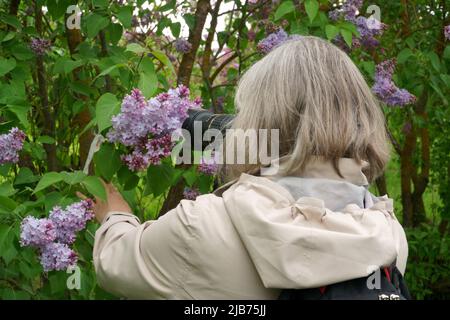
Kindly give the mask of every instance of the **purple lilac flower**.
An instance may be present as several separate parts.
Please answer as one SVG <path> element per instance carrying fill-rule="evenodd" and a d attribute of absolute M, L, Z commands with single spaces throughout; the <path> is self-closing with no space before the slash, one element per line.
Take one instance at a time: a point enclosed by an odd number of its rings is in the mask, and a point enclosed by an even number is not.
<path fill-rule="evenodd" d="M 375 79 L 375 83 L 372 90 L 382 101 L 388 105 L 393 106 L 402 106 L 413 103 L 417 98 L 405 89 L 401 89 L 396 86 L 393 81 L 392 78 L 395 68 L 395 62 L 392 58 L 391 60 L 387 60 L 381 63 L 376 66 Z"/>
<path fill-rule="evenodd" d="M 450 41 L 450 25 L 448 25 L 444 27 L 444 34 L 446 39 Z"/>
<path fill-rule="evenodd" d="M 65 270 L 69 267 L 74 266 L 77 262 L 78 258 L 77 255 L 67 244 L 54 242 L 48 244 L 41 249 L 40 256 L 40 262 L 45 272 L 56 270 Z"/>
<path fill-rule="evenodd" d="M 38 219 L 32 216 L 28 216 L 23 219 L 21 225 L 20 242 L 21 246 L 25 246 L 40 247 L 44 246 L 52 242 L 56 239 L 56 227 L 53 221 L 49 219 Z"/>
<path fill-rule="evenodd" d="M 198 171 L 207 175 L 213 175 L 217 173 L 219 166 L 214 155 L 210 156 L 212 157 L 202 157 L 198 166 Z"/>
<path fill-rule="evenodd" d="M 71 204 L 64 210 L 58 206 L 55 206 L 51 211 L 49 217 L 54 223 L 56 226 L 56 241 L 67 244 L 72 244 L 75 240 L 77 232 L 82 230 L 86 227 L 86 223 L 94 217 L 92 209 L 93 205 L 92 200 L 88 199 Z"/>
<path fill-rule="evenodd" d="M 190 52 L 192 48 L 192 44 L 185 39 L 181 38 L 180 38 L 176 40 L 174 45 L 177 52 L 185 54 L 186 53 Z"/>
<path fill-rule="evenodd" d="M 32 38 L 30 43 L 30 47 L 31 49 L 36 55 L 41 56 L 45 55 L 46 51 L 48 51 L 49 50 L 51 46 L 51 42 L 47 39 L 39 38 Z"/>
<path fill-rule="evenodd" d="M 199 190 L 196 188 L 192 188 L 186 187 L 184 190 L 183 195 L 185 199 L 190 200 L 195 200 L 200 194 Z"/>
<path fill-rule="evenodd" d="M 39 219 L 29 216 L 24 219 L 21 224 L 20 244 L 23 246 L 29 246 L 38 248 L 40 252 L 40 258 L 41 264 L 46 272 L 53 270 L 62 270 L 77 263 L 77 255 L 68 245 L 74 242 L 76 236 L 76 232 L 80 231 L 86 227 L 86 222 L 90 220 L 94 217 L 93 210 L 93 203 L 91 199 L 87 199 L 72 204 L 68 206 L 64 210 L 57 206 L 52 209 L 48 218 Z"/>
<path fill-rule="evenodd" d="M 358 31 L 360 35 L 357 42 L 352 44 L 352 48 L 362 45 L 367 48 L 373 48 L 379 45 L 379 41 L 374 37 L 381 35 L 386 28 L 385 24 L 372 17 L 368 18 L 361 16 L 356 17 L 363 3 L 363 0 L 348 0 L 343 4 L 341 9 L 336 9 L 328 13 L 331 20 L 336 21 L 341 18 L 356 25 Z M 335 44 L 348 53 L 350 49 L 346 43 L 342 41 L 342 37 L 338 36 L 334 39 Z"/>
<path fill-rule="evenodd" d="M 12 163 L 17 163 L 19 159 L 19 155 L 18 152 L 23 148 L 23 144 L 25 139 L 25 133 L 17 128 L 12 128 L 9 133 L 0 135 L 0 165 L 11 162 Z"/>
<path fill-rule="evenodd" d="M 300 38 L 300 36 L 299 35 L 295 35 L 289 36 L 284 30 L 280 28 L 279 30 L 275 32 L 270 34 L 265 38 L 260 41 L 257 46 L 258 51 L 262 52 L 262 53 L 266 54 L 286 41 Z"/>
<path fill-rule="evenodd" d="M 130 152 L 126 155 L 122 156 L 122 160 L 127 164 L 130 169 L 134 171 L 146 169 L 151 164 L 159 164 L 161 159 L 169 155 L 175 143 L 171 139 L 172 133 L 180 129 L 187 116 L 188 109 L 201 107 L 201 99 L 189 100 L 189 89 L 182 85 L 177 88 L 171 89 L 147 101 L 138 89 L 134 89 L 131 94 L 126 96 L 122 103 L 121 112 L 112 119 L 113 129 L 107 134 L 109 141 L 121 143 L 125 146 L 130 148 Z"/>

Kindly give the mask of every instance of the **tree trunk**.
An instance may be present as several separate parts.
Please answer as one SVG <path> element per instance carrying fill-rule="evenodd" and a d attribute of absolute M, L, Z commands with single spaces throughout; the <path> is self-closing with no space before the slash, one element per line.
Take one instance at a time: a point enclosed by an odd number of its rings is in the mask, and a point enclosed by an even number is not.
<path fill-rule="evenodd" d="M 210 8 L 210 0 L 200 0 L 197 2 L 197 6 L 195 14 L 195 24 L 192 30 L 190 30 L 188 40 L 192 44 L 192 49 L 187 53 L 183 55 L 178 72 L 177 83 L 189 86 L 191 76 L 194 63 L 195 63 L 196 54 L 201 41 L 202 33 L 205 22 L 208 12 Z"/>
<path fill-rule="evenodd" d="M 386 181 L 385 174 L 383 174 L 380 176 L 375 180 L 378 192 L 380 196 L 382 196 L 388 194 Z"/>
<path fill-rule="evenodd" d="M 44 119 L 43 129 L 42 133 L 55 139 L 55 120 L 54 118 L 55 110 L 51 110 L 48 98 L 47 82 L 44 61 L 44 57 L 37 54 L 36 59 L 37 78 L 38 86 L 38 93 L 41 104 L 41 109 Z M 56 149 L 56 143 L 52 144 L 43 144 L 47 155 L 47 166 L 49 171 L 58 171 L 58 165 Z M 42 23 L 42 10 L 40 6 L 35 5 L 35 27 L 38 34 L 42 36 L 43 32 Z"/>
<path fill-rule="evenodd" d="M 196 54 L 199 47 L 204 26 L 210 7 L 210 0 L 198 0 L 195 15 L 195 24 L 193 29 L 189 31 L 188 41 L 193 45 L 189 53 L 184 54 L 178 71 L 177 81 L 178 85 L 182 84 L 186 86 L 189 86 L 191 76 L 194 63 L 195 63 Z M 183 193 L 185 185 L 183 179 L 180 179 L 176 185 L 171 187 L 159 213 L 159 216 L 161 216 L 170 210 L 176 207 L 183 197 Z"/>
<path fill-rule="evenodd" d="M 79 138 L 80 149 L 79 154 L 80 159 L 79 164 L 79 168 L 83 168 L 88 155 L 91 143 L 94 137 L 94 135 L 91 129 L 84 132 Z M 66 29 L 66 33 L 70 54 L 73 55 L 77 52 L 77 47 L 82 41 L 82 35 L 80 29 L 73 28 L 75 29 Z M 75 125 L 82 130 L 91 120 L 91 115 L 87 107 L 75 116 L 73 121 Z M 75 79 L 79 79 L 78 75 L 82 67 L 74 69 L 72 73 Z M 79 95 L 80 100 L 87 101 L 87 97 L 83 95 Z M 90 171 L 92 171 L 94 167 L 90 167 Z"/>

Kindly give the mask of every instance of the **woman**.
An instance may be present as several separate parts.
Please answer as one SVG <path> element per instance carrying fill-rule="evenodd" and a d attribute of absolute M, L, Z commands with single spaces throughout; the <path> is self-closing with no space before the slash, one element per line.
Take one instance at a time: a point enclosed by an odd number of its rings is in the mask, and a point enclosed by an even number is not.
<path fill-rule="evenodd" d="M 369 193 L 368 184 L 381 174 L 388 160 L 389 150 L 383 114 L 361 74 L 346 54 L 328 42 L 315 37 L 302 37 L 284 43 L 251 67 L 242 78 L 238 87 L 235 101 L 238 113 L 232 127 L 246 129 L 279 129 L 281 162 L 279 170 L 267 170 L 260 176 L 247 174 L 258 169 L 257 165 L 226 166 L 227 173 L 236 179 L 227 190 L 200 196 L 194 201 L 182 200 L 178 206 L 157 220 L 141 223 L 132 213 L 128 205 L 112 186 L 108 186 L 108 202 L 97 201 L 95 209 L 97 220 L 102 223 L 95 236 L 94 259 L 98 282 L 105 289 L 119 296 L 143 299 L 277 299 L 281 288 L 315 288 L 370 275 L 376 268 L 391 265 L 394 261 L 402 274 L 406 270 L 407 244 L 403 230 L 392 212 L 392 200 L 385 197 L 378 198 Z"/>

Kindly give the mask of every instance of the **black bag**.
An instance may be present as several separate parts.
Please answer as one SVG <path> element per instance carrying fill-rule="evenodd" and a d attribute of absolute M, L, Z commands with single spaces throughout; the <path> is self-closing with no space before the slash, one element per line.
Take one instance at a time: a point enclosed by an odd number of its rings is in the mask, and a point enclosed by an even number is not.
<path fill-rule="evenodd" d="M 367 282 L 373 279 L 374 273 L 367 277 L 354 279 L 326 286 L 321 288 L 303 289 L 283 289 L 279 297 L 280 300 L 410 300 L 411 298 L 407 287 L 402 275 L 395 265 L 390 266 L 376 272 L 380 272 L 378 288 L 370 289 Z"/>

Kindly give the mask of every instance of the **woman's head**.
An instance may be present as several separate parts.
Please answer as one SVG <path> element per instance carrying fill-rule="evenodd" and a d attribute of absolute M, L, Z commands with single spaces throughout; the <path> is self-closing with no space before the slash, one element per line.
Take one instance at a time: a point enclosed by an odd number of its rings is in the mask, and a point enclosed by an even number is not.
<path fill-rule="evenodd" d="M 390 156 L 384 116 L 362 75 L 347 54 L 328 42 L 316 37 L 307 36 L 288 41 L 275 49 L 255 64 L 244 74 L 239 83 L 235 99 L 237 114 L 232 128 L 251 129 L 279 129 L 280 156 L 289 155 L 289 159 L 286 165 L 286 174 L 300 171 L 312 156 L 320 156 L 333 162 L 336 168 L 338 159 L 344 157 L 368 161 L 370 165 L 369 179 L 373 179 L 381 173 Z M 231 172 L 235 174 L 251 169 L 256 166 L 231 166 Z"/>

